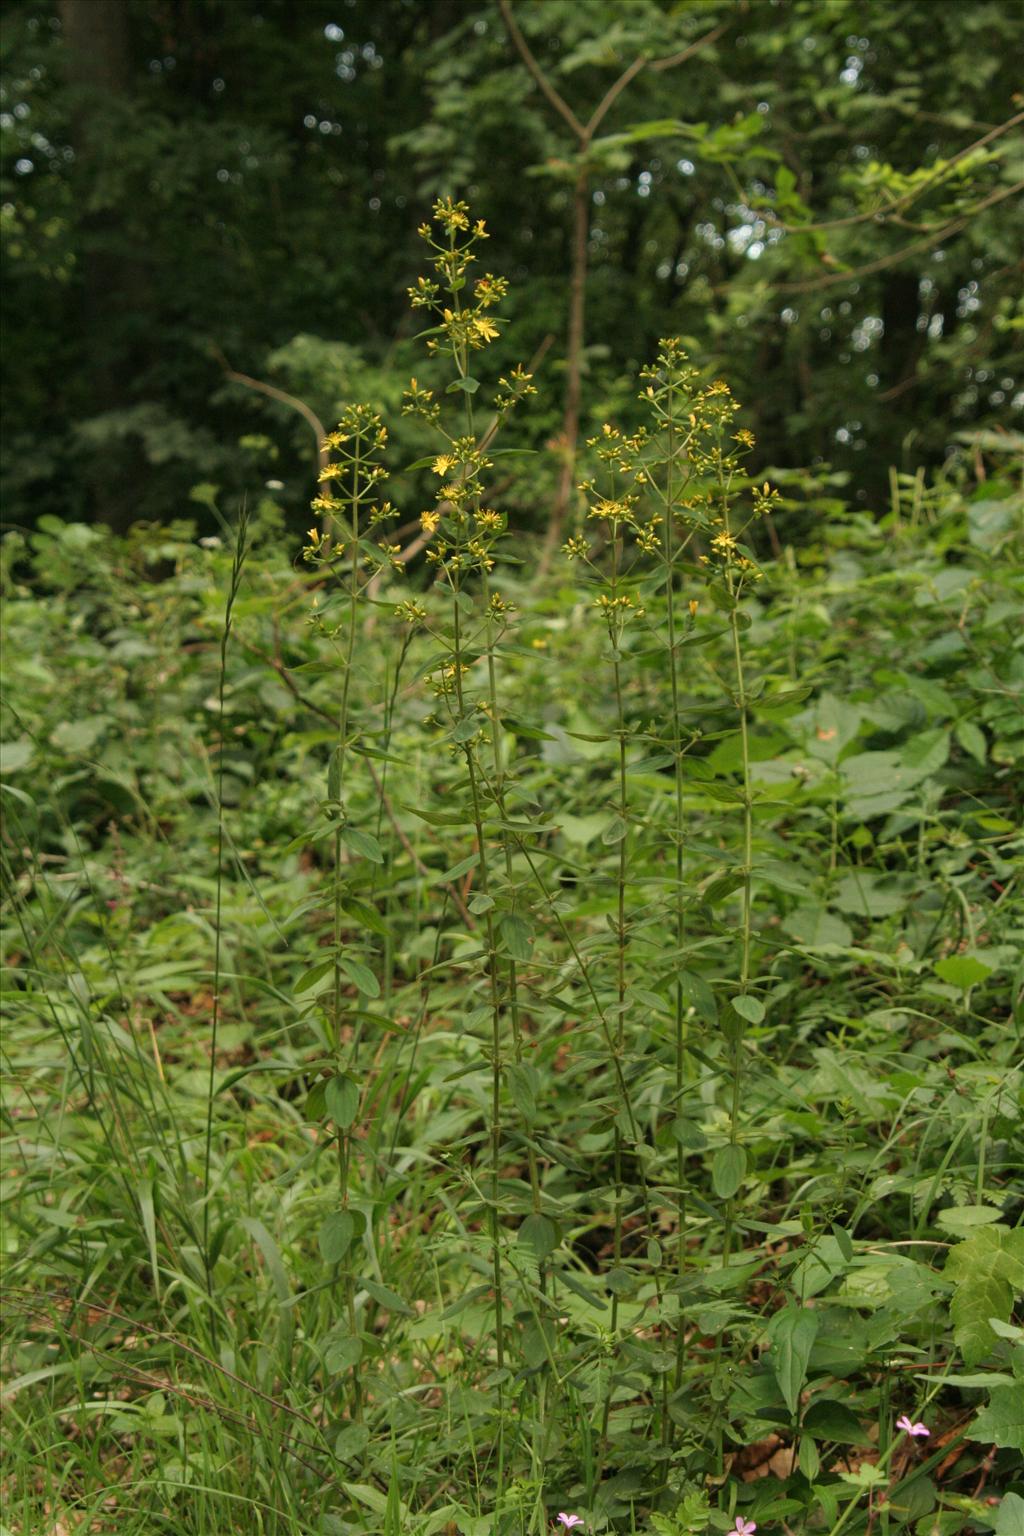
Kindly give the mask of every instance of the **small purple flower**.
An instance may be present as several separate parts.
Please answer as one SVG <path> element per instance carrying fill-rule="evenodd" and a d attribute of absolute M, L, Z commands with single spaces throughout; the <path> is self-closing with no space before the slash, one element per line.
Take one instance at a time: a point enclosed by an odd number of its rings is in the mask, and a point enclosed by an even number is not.
<path fill-rule="evenodd" d="M 912 1437 L 929 1437 L 930 1431 L 923 1422 L 912 1422 L 910 1418 L 904 1414 L 897 1419 L 896 1427 Z"/>
<path fill-rule="evenodd" d="M 557 1516 L 557 1520 L 563 1527 L 567 1531 L 571 1531 L 574 1527 L 579 1526 L 584 1524 L 583 1517 L 571 1513 L 559 1512 Z"/>
<path fill-rule="evenodd" d="M 745 1520 L 738 1514 L 735 1519 L 735 1524 L 734 1533 L 730 1533 L 730 1536 L 753 1536 L 757 1529 L 756 1522 Z"/>

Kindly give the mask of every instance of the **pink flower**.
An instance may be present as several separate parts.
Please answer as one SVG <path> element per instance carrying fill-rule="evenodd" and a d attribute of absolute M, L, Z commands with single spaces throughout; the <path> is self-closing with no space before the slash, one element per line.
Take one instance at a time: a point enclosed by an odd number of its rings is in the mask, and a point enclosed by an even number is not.
<path fill-rule="evenodd" d="M 731 1536 L 753 1536 L 757 1529 L 756 1523 L 752 1521 L 748 1521 L 737 1515 L 735 1519 L 735 1529 Z"/>
<path fill-rule="evenodd" d="M 908 1416 L 904 1414 L 897 1419 L 896 1427 L 910 1436 L 917 1437 L 926 1437 L 930 1436 L 930 1430 L 921 1422 L 912 1422 Z"/>
<path fill-rule="evenodd" d="M 576 1526 L 584 1524 L 583 1518 L 575 1514 L 560 1512 L 557 1516 L 557 1521 L 562 1524 L 566 1531 L 570 1531 Z"/>

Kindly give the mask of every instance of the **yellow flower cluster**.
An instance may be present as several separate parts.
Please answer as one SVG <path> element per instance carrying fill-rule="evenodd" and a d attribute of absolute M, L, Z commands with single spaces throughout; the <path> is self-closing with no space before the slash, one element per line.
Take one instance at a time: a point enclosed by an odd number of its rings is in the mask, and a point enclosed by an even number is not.
<path fill-rule="evenodd" d="M 354 556 L 359 551 L 359 565 L 372 567 L 377 563 L 399 566 L 398 547 L 382 543 L 379 563 L 371 552 L 358 546 L 362 533 L 379 525 L 393 514 L 389 502 L 377 500 L 377 489 L 389 476 L 379 457 L 388 444 L 388 433 L 379 415 L 366 404 L 347 406 L 336 429 L 321 439 L 322 453 L 337 455 L 322 466 L 317 481 L 323 488 L 310 504 L 325 526 L 309 530 L 303 554 L 308 563 L 337 570 L 337 564 L 347 547 Z"/>

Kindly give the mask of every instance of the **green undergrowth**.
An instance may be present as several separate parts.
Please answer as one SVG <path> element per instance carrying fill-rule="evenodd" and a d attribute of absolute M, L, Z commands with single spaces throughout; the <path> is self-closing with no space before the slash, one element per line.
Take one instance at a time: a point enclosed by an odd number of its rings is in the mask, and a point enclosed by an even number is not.
<path fill-rule="evenodd" d="M 461 282 L 465 230 L 449 209 L 433 236 L 435 351 L 406 398 L 438 449 L 413 470 L 431 511 L 386 507 L 387 434 L 369 411 L 353 409 L 337 432 L 304 563 L 268 502 L 221 539 L 197 541 L 191 524 L 137 528 L 125 539 L 53 519 L 5 542 L 4 857 L 5 1528 L 14 1531 L 525 1534 L 573 1511 L 592 1529 L 676 1536 L 734 1530 L 954 1533 L 1021 1530 L 1024 1402 L 1022 1106 L 1020 512 L 1005 454 L 951 466 L 934 484 L 894 475 L 891 505 L 857 511 L 824 482 L 761 471 L 728 391 L 701 376 L 670 341 L 642 380 L 636 420 L 593 443 L 583 513 L 549 572 L 500 514 L 500 422 L 528 406 L 529 375 L 479 382 L 497 290 Z M 412 515 L 427 551 L 400 562 Z"/>

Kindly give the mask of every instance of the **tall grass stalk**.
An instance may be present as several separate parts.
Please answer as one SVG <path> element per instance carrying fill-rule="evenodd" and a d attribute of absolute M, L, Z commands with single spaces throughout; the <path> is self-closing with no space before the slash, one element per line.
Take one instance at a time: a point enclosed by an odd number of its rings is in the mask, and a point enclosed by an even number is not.
<path fill-rule="evenodd" d="M 218 691 L 217 831 L 215 880 L 213 993 L 211 1015 L 209 1070 L 207 1084 L 203 1174 L 202 1248 L 208 1293 L 213 1298 L 213 1267 L 210 1250 L 211 1164 L 220 1013 L 225 823 L 224 790 L 226 747 L 224 722 L 227 679 L 228 650 L 232 627 L 234 607 L 241 587 L 243 571 L 248 552 L 249 516 L 248 504 L 243 501 L 234 533 L 232 564 L 225 603 L 219 650 Z M 211 1326 L 215 1328 L 215 1315 L 211 1310 Z"/>

